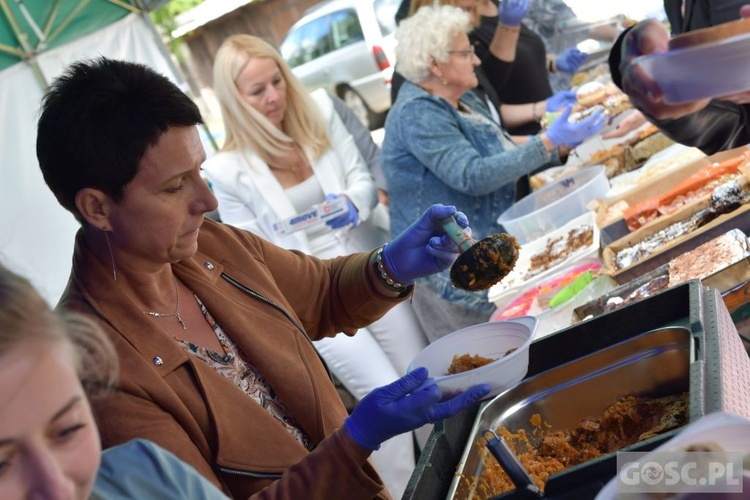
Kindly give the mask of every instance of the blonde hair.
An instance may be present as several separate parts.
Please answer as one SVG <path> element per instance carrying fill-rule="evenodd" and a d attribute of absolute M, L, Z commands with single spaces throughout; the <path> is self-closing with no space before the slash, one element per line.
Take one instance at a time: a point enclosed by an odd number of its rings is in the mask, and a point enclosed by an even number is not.
<path fill-rule="evenodd" d="M 406 80 L 417 84 L 427 81 L 431 75 L 430 68 L 433 61 L 448 62 L 450 55 L 450 47 L 454 37 L 460 33 L 468 33 L 473 29 L 469 14 L 458 7 L 447 5 L 422 6 L 415 14 L 401 21 L 395 32 L 397 43 L 395 50 L 398 63 L 398 70 Z"/>
<path fill-rule="evenodd" d="M 331 146 L 323 118 L 318 107 L 286 63 L 272 46 L 260 38 L 248 35 L 232 35 L 223 42 L 216 55 L 213 69 L 214 91 L 219 102 L 225 127 L 226 137 L 222 151 L 251 149 L 267 163 L 288 152 L 295 143 L 311 154 L 315 160 Z M 237 87 L 237 79 L 249 60 L 255 58 L 269 58 L 275 61 L 286 84 L 286 112 L 282 122 L 283 131 L 278 129 L 260 113 L 247 103 Z"/>
<path fill-rule="evenodd" d="M 45 301 L 27 280 L 0 265 L 0 358 L 15 348 L 36 341 L 51 345 L 58 344 L 70 350 L 75 368 L 81 381 L 89 396 L 97 396 L 114 387 L 117 378 L 118 368 L 117 356 L 114 347 L 101 329 L 91 320 L 77 313 L 53 311 Z"/>

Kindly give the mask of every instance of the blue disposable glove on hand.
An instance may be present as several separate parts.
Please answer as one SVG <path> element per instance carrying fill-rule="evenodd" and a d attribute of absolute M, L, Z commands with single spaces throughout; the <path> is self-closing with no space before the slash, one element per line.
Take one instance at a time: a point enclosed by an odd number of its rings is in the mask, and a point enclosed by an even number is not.
<path fill-rule="evenodd" d="M 602 114 L 604 110 L 598 110 L 591 116 L 577 123 L 571 123 L 568 120 L 572 107 L 568 106 L 555 120 L 550 127 L 545 133 L 547 137 L 556 147 L 563 143 L 573 149 L 587 138 L 598 132 L 603 128 L 605 120 Z"/>
<path fill-rule="evenodd" d="M 587 54 L 582 52 L 575 47 L 571 47 L 561 52 L 556 56 L 555 65 L 558 71 L 568 73 L 575 73 L 588 56 Z"/>
<path fill-rule="evenodd" d="M 449 399 L 441 401 L 443 395 L 438 387 L 428 379 L 428 370 L 421 366 L 405 376 L 386 386 L 375 389 L 359 402 L 352 413 L 345 421 L 345 427 L 354 441 L 363 448 L 370 450 L 378 449 L 381 443 L 399 434 L 417 429 L 423 425 L 447 418 L 470 406 L 489 393 L 490 387 L 486 384 L 476 385 Z"/>
<path fill-rule="evenodd" d="M 529 7 L 529 0 L 503 0 L 499 8 L 499 20 L 501 24 L 511 27 L 515 27 L 520 25 L 523 18 L 526 14 Z"/>
<path fill-rule="evenodd" d="M 356 226 L 358 222 L 358 211 L 350 199 L 346 196 L 344 196 L 347 202 L 348 211 L 345 213 L 337 217 L 326 222 L 326 224 L 334 229 L 339 229 L 351 224 L 352 226 Z M 326 197 L 326 201 L 334 200 L 340 197 L 342 195 L 334 194 L 328 194 Z"/>
<path fill-rule="evenodd" d="M 564 91 L 559 91 L 550 97 L 546 101 L 546 112 L 552 112 L 557 111 L 567 105 L 572 105 L 577 103 L 577 97 L 575 92 L 571 91 L 563 90 Z"/>
<path fill-rule="evenodd" d="M 460 227 L 468 229 L 468 220 L 464 214 L 456 211 L 456 207 L 437 204 L 427 209 L 420 218 L 384 247 L 382 256 L 386 267 L 391 277 L 401 284 L 411 284 L 418 278 L 437 273 L 449 268 L 461 251 L 445 232 L 442 227 L 442 220 L 453 215 Z"/>

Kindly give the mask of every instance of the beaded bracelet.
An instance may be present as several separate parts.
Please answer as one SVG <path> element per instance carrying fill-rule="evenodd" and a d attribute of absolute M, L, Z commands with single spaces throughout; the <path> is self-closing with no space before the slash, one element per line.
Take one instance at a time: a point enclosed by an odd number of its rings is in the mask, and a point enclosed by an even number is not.
<path fill-rule="evenodd" d="M 375 273 L 386 288 L 392 291 L 401 293 L 405 291 L 408 286 L 400 283 L 393 279 L 387 272 L 384 267 L 382 254 L 383 254 L 384 245 L 376 251 L 373 266 Z"/>

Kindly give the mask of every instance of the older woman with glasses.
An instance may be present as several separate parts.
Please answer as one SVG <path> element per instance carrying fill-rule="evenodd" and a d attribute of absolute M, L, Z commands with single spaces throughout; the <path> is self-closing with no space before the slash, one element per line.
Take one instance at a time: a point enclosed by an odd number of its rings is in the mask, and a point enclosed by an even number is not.
<path fill-rule="evenodd" d="M 601 129 L 604 121 L 599 113 L 577 124 L 567 122 L 571 108 L 566 109 L 547 131 L 518 147 L 474 92 L 468 92 L 478 84 L 474 69 L 481 63 L 474 53 L 468 35 L 473 27 L 468 13 L 454 6 L 425 6 L 401 23 L 396 33 L 399 70 L 407 80 L 387 118 L 383 148 L 383 167 L 389 189 L 392 230 L 397 232 L 403 229 L 434 200 L 448 200 L 470 216 L 475 237 L 480 238 L 502 231 L 495 219 L 516 199 L 516 179 L 533 171 L 559 164 L 567 151 Z M 488 320 L 493 308 L 485 293 L 468 293 L 452 287 L 448 272 L 421 279 L 419 290 L 414 297 L 415 309 L 425 332 L 433 339 L 457 329 Z"/>

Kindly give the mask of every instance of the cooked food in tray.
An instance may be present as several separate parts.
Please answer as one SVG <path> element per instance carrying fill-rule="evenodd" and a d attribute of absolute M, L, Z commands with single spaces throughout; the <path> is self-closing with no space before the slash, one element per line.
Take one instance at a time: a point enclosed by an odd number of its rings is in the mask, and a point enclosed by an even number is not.
<path fill-rule="evenodd" d="M 594 239 L 592 226 L 582 226 L 572 229 L 564 236 L 548 240 L 546 245 L 543 250 L 531 256 L 529 270 L 526 277 L 532 277 L 548 269 L 562 261 L 582 248 L 586 248 L 592 245 Z"/>
<path fill-rule="evenodd" d="M 710 199 L 710 206 L 697 212 L 685 219 L 675 222 L 664 228 L 648 236 L 628 247 L 620 249 L 616 254 L 614 260 L 614 266 L 616 270 L 624 269 L 648 257 L 669 243 L 680 237 L 684 236 L 708 223 L 721 214 L 729 212 L 741 205 L 747 203 L 750 198 L 750 192 L 740 187 L 735 179 L 726 185 L 722 185 L 716 188 Z"/>
<path fill-rule="evenodd" d="M 595 152 L 582 166 L 601 164 L 605 166 L 607 177 L 612 178 L 640 167 L 654 154 L 661 151 L 675 143 L 653 126 L 647 126 L 628 141 L 616 144 L 612 147 Z"/>
<path fill-rule="evenodd" d="M 640 167 L 634 170 L 620 174 L 609 180 L 611 188 L 607 198 L 614 198 L 625 194 L 630 191 L 648 184 L 660 176 L 687 165 L 706 156 L 700 149 L 679 144 L 675 144 L 653 155 Z M 611 220 L 622 218 L 622 211 L 630 205 L 626 201 L 621 199 L 618 207 L 619 212 L 614 208 Z"/>
<path fill-rule="evenodd" d="M 704 197 L 718 186 L 730 180 L 736 180 L 742 184 L 746 183 L 746 179 L 739 169 L 750 159 L 750 152 L 745 151 L 739 155 L 721 162 L 709 165 L 692 175 L 666 192 L 654 197 L 645 200 L 624 210 L 624 215 L 628 228 L 632 231 L 652 221 L 661 216 L 673 213 L 685 205 Z"/>
<path fill-rule="evenodd" d="M 510 430 L 503 426 L 497 427 L 497 433 L 504 438 L 538 487 L 543 489 L 550 476 L 569 468 L 653 437 L 686 424 L 688 419 L 688 407 L 689 393 L 654 398 L 630 395 L 619 399 L 611 405 L 599 416 L 584 419 L 573 429 L 553 429 L 542 421 L 542 416 L 535 414 L 530 421 L 531 432 L 524 429 Z M 471 498 L 486 499 L 514 488 L 513 483 L 481 441 L 475 445 L 479 447 L 482 460 L 480 476 L 463 476 L 463 480 L 469 483 L 469 490 L 479 494 Z"/>
<path fill-rule="evenodd" d="M 748 256 L 748 241 L 746 236 L 740 229 L 736 229 L 711 240 L 697 247 L 693 250 L 673 258 L 668 264 L 669 272 L 669 286 L 674 286 L 696 278 L 701 279 L 711 275 Z"/>
<path fill-rule="evenodd" d="M 710 240 L 687 252 L 674 258 L 669 262 L 633 281 L 625 284 L 575 310 L 577 317 L 583 320 L 623 307 L 638 300 L 649 297 L 666 289 L 694 279 L 703 279 L 711 276 L 750 256 L 750 244 L 746 235 L 740 229 L 733 229 L 722 235 Z"/>

